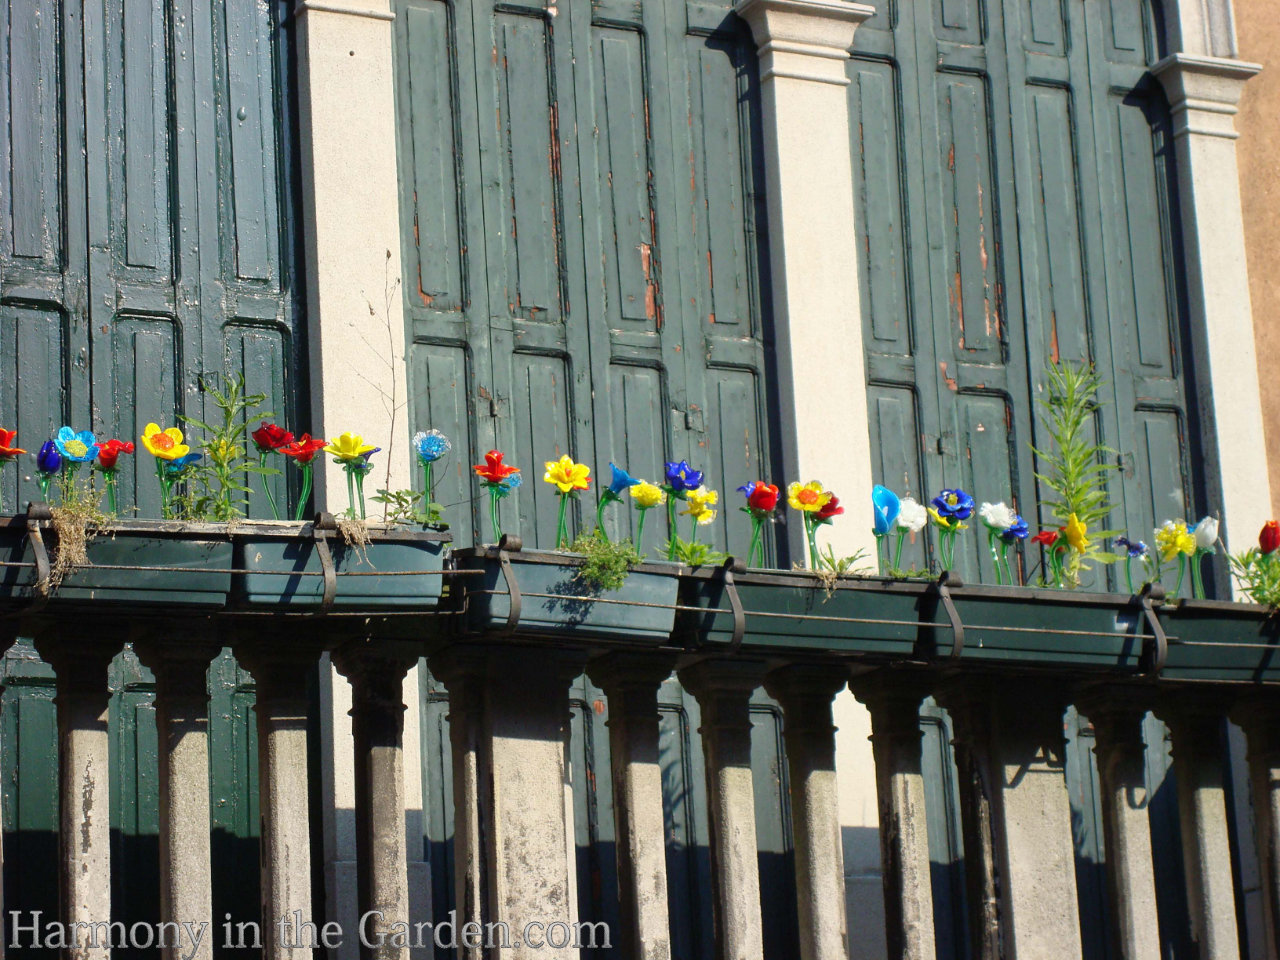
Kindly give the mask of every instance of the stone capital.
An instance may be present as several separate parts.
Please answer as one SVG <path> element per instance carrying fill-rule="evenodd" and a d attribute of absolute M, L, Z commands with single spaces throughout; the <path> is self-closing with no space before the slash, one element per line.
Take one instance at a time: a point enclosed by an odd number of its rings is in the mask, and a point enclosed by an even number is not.
<path fill-rule="evenodd" d="M 874 7 L 838 0 L 740 0 L 734 11 L 750 25 L 762 63 L 762 80 L 779 77 L 840 85 L 849 84 L 844 68 L 857 26 L 875 13 Z"/>
<path fill-rule="evenodd" d="M 1175 53 L 1161 60 L 1150 69 L 1165 89 L 1173 116 L 1175 138 L 1191 134 L 1232 139 L 1239 137 L 1233 121 L 1246 82 L 1263 68 L 1258 64 L 1230 58 L 1199 56 L 1182 53 Z"/>

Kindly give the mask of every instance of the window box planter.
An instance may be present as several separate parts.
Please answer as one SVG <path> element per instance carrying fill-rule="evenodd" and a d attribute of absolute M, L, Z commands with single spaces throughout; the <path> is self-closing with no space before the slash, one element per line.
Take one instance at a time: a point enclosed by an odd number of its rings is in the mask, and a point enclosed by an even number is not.
<path fill-rule="evenodd" d="M 465 612 L 463 629 L 470 633 L 491 636 L 511 635 L 668 643 L 673 629 L 680 571 L 684 569 L 679 563 L 645 562 L 633 567 L 620 589 L 600 592 L 578 577 L 584 558 L 577 554 L 537 550 L 523 551 L 517 538 L 504 536 L 504 547 L 476 547 L 453 552 L 458 571 L 480 571 L 479 575 L 459 576 L 460 606 Z"/>
<path fill-rule="evenodd" d="M 187 607 L 224 607 L 231 589 L 233 549 L 226 525 L 181 523 L 170 521 L 114 520 L 86 542 L 87 564 L 74 568 L 50 594 L 47 581 L 50 559 L 56 556 L 57 536 L 43 504 L 35 504 L 28 515 L 0 518 L 0 559 L 22 566 L 5 566 L 0 577 L 0 591 L 10 601 L 25 597 L 24 604 L 50 596 L 62 602 L 151 603 Z"/>
<path fill-rule="evenodd" d="M 1248 682 L 1280 680 L 1280 616 L 1262 606 L 1233 602 L 1184 599 L 1157 607 L 1157 613 L 1167 635 L 1167 656 L 1160 674 L 1162 678 Z"/>
<path fill-rule="evenodd" d="M 432 606 L 442 595 L 446 554 L 452 536 L 444 531 L 369 524 L 370 543 L 360 547 L 346 545 L 330 515 L 322 514 L 315 522 L 247 521 L 234 525 L 235 566 L 242 571 L 233 599 L 240 605 L 290 608 L 355 606 L 371 609 Z"/>
<path fill-rule="evenodd" d="M 682 579 L 681 606 L 697 609 L 682 611 L 677 638 L 689 645 L 788 649 L 844 655 L 853 654 L 906 659 L 913 657 L 919 634 L 920 612 L 929 584 L 876 578 L 841 578 L 828 591 L 818 576 L 805 572 L 733 568 L 731 561 L 723 566 L 692 569 Z"/>

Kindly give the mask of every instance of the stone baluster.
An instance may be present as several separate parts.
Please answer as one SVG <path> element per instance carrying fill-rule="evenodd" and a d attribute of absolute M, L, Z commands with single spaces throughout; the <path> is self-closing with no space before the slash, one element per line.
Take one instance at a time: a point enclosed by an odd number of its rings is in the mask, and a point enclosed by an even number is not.
<path fill-rule="evenodd" d="M 1243 699 L 1232 715 L 1246 734 L 1248 746 L 1247 752 L 1255 826 L 1255 836 L 1265 904 L 1264 919 L 1266 930 L 1268 956 L 1280 956 L 1280 700 L 1273 696 L 1256 696 Z"/>
<path fill-rule="evenodd" d="M 333 663 L 352 685 L 352 731 L 354 743 L 357 880 L 360 916 L 366 919 L 360 954 L 368 960 L 406 960 L 409 956 L 408 938 L 394 935 L 410 925 L 408 886 L 403 745 L 406 705 L 403 698 L 403 680 L 418 658 L 415 650 L 403 644 L 377 640 L 350 642 L 333 652 Z"/>
<path fill-rule="evenodd" d="M 919 715 L 924 690 L 907 679 L 888 678 L 879 672 L 853 680 L 849 686 L 871 712 L 873 749 L 876 770 L 888 956 L 894 960 L 932 960 L 936 954 L 930 857 L 925 812 L 925 791 L 922 767 L 922 732 Z"/>
<path fill-rule="evenodd" d="M 750 697 L 763 680 L 764 664 L 740 660 L 700 660 L 679 670 L 680 682 L 695 696 L 700 708 L 710 822 L 713 911 L 717 960 L 763 960 L 763 941 L 754 798 L 751 762 L 751 738 Z"/>
<path fill-rule="evenodd" d="M 843 845 L 838 803 L 835 758 L 835 728 L 832 716 L 832 699 L 845 685 L 845 677 L 829 667 L 791 665 L 774 670 L 765 677 L 765 689 L 782 707 L 789 776 L 799 920 L 800 952 L 801 960 L 845 960 L 848 954 L 844 888 Z"/>
<path fill-rule="evenodd" d="M 109 701 L 108 667 L 123 645 L 124 632 L 96 623 L 93 630 L 97 638 L 113 636 L 119 639 L 91 639 L 82 633 L 73 636 L 52 631 L 36 638 L 37 652 L 55 669 L 58 740 L 59 798 L 59 898 L 61 919 L 64 924 L 88 924 L 81 928 L 69 927 L 67 960 L 105 960 L 112 954 L 105 937 L 91 937 L 92 924 L 111 920 L 110 791 L 109 743 L 107 721 Z"/>
<path fill-rule="evenodd" d="M 0 659 L 4 656 L 17 639 L 16 625 L 7 625 L 0 628 Z M 3 830 L 0 828 L 0 917 L 5 917 L 5 907 L 3 877 Z M 0 960 L 4 960 L 5 954 L 5 946 L 4 937 L 0 935 Z M 0 809 L 0 826 L 3 822 L 3 811 Z M 4 685 L 0 681 L 0 694 L 3 694 Z"/>
<path fill-rule="evenodd" d="M 616 939 L 621 955 L 638 960 L 667 960 L 671 955 L 666 866 L 666 837 L 659 756 L 659 720 L 657 696 L 662 683 L 671 675 L 674 665 L 670 657 L 616 651 L 591 661 L 587 669 L 592 680 L 604 690 L 607 697 L 617 855 L 620 927 Z"/>

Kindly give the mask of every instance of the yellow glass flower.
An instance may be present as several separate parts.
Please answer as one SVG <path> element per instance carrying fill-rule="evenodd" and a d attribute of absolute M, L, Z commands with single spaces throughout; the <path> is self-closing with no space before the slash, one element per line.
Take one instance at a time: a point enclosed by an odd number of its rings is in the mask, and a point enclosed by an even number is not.
<path fill-rule="evenodd" d="M 1076 514 L 1072 512 L 1064 529 L 1068 544 L 1079 553 L 1085 553 L 1090 544 L 1087 534 L 1087 529 L 1085 524 L 1079 520 Z"/>
<path fill-rule="evenodd" d="M 630 487 L 630 494 L 638 508 L 647 509 L 663 504 L 666 499 L 666 494 L 660 487 L 647 481 L 642 481 L 638 484 Z"/>
<path fill-rule="evenodd" d="M 1162 527 L 1156 530 L 1155 539 L 1161 558 L 1165 562 L 1169 562 L 1180 554 L 1191 556 L 1196 552 L 1196 539 L 1194 533 L 1189 531 L 1184 521 L 1166 521 Z"/>
<path fill-rule="evenodd" d="M 182 431 L 178 427 L 173 427 L 162 430 L 157 423 L 148 423 L 144 429 L 141 441 L 145 449 L 156 458 L 163 460 L 175 460 L 186 456 L 190 451 L 190 447 L 183 442 L 184 438 Z"/>
<path fill-rule="evenodd" d="M 689 507 L 681 514 L 693 516 L 700 525 L 712 522 L 716 512 L 713 508 L 718 502 L 718 493 L 703 486 L 686 492 L 686 500 Z"/>
<path fill-rule="evenodd" d="M 362 436 L 350 433 L 342 433 L 336 440 L 332 440 L 323 450 L 332 455 L 338 460 L 345 462 L 351 462 L 361 459 L 366 454 L 378 450 L 375 445 L 365 443 Z"/>
<path fill-rule="evenodd" d="M 583 464 L 575 463 L 569 455 L 564 455 L 557 461 L 545 461 L 545 468 L 544 481 L 555 485 L 562 494 L 567 494 L 574 490 L 588 490 L 590 482 L 590 468 Z"/>
<path fill-rule="evenodd" d="M 953 530 L 958 531 L 968 529 L 969 525 L 956 518 L 949 519 L 942 517 L 936 508 L 931 506 L 926 508 L 929 516 L 937 526 L 945 530 Z"/>
<path fill-rule="evenodd" d="M 805 485 L 795 481 L 788 486 L 788 504 L 794 509 L 806 512 L 815 513 L 820 510 L 829 502 L 832 496 L 831 492 L 823 490 L 822 484 L 817 481 L 811 481 Z"/>

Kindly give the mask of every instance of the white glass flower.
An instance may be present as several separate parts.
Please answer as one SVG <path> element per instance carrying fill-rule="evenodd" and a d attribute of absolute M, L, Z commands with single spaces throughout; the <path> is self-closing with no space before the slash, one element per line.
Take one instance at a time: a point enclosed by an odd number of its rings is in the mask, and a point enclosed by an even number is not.
<path fill-rule="evenodd" d="M 983 502 L 980 508 L 979 513 L 985 525 L 993 529 L 1002 531 L 1014 525 L 1017 519 L 1016 513 L 1004 502 L 993 503 Z"/>
<path fill-rule="evenodd" d="M 1194 529 L 1197 550 L 1213 550 L 1218 537 L 1219 529 L 1219 522 L 1215 517 L 1207 516 L 1200 521 Z"/>
<path fill-rule="evenodd" d="M 896 522 L 899 528 L 913 534 L 923 529 L 928 520 L 927 509 L 913 498 L 905 497 L 900 500 L 900 510 Z"/>

